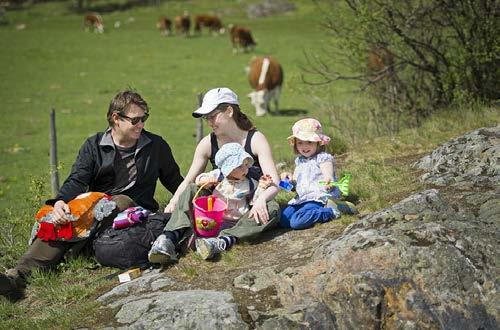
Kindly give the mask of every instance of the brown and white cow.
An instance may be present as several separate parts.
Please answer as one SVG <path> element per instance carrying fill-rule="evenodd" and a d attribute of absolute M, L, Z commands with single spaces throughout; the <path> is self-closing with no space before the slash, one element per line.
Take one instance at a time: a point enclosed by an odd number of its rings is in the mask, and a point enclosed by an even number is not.
<path fill-rule="evenodd" d="M 213 34 L 218 34 L 216 33 L 222 34 L 226 31 L 225 30 L 220 19 L 216 16 L 205 14 L 201 14 L 196 16 L 195 17 L 195 24 L 194 29 L 195 33 L 200 34 L 201 34 L 201 28 L 204 27 L 208 28 Z"/>
<path fill-rule="evenodd" d="M 257 57 L 251 60 L 249 67 L 248 77 L 250 85 L 255 90 L 247 95 L 251 98 L 251 104 L 255 107 L 257 116 L 262 116 L 266 114 L 270 111 L 270 104 L 271 100 L 274 100 L 275 106 L 275 111 L 279 112 L 279 101 L 283 79 L 283 71 L 281 66 L 276 59 L 270 56 L 264 57 Z"/>
<path fill-rule="evenodd" d="M 161 35 L 165 35 L 167 36 L 171 34 L 172 30 L 172 23 L 170 19 L 168 17 L 164 16 L 162 17 L 161 17 L 157 23 L 157 27 L 160 31 Z"/>
<path fill-rule="evenodd" d="M 181 34 L 188 37 L 190 29 L 191 25 L 191 20 L 189 14 L 185 11 L 182 16 L 176 16 L 174 19 L 174 23 L 176 34 Z"/>
<path fill-rule="evenodd" d="M 86 31 L 89 31 L 91 27 L 95 33 L 103 33 L 104 31 L 104 27 L 102 17 L 97 13 L 87 13 L 84 18 L 84 27 Z"/>
<path fill-rule="evenodd" d="M 230 32 L 230 39 L 232 43 L 233 47 L 233 53 L 237 53 L 239 48 L 246 52 L 255 47 L 256 43 L 253 38 L 250 29 L 230 24 L 228 27 Z"/>

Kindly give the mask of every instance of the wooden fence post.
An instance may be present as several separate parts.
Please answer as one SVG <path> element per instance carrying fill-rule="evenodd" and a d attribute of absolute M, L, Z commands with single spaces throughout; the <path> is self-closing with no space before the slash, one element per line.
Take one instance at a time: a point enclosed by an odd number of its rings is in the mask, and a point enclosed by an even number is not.
<path fill-rule="evenodd" d="M 196 138 L 197 144 L 200 142 L 203 137 L 203 120 L 200 116 L 200 118 L 197 118 L 196 127 Z M 197 96 L 198 100 L 198 107 L 201 107 L 203 98 L 203 94 L 201 93 L 200 92 Z"/>
<path fill-rule="evenodd" d="M 54 198 L 59 190 L 59 183 L 57 161 L 57 140 L 56 136 L 55 117 L 55 110 L 53 107 L 50 114 L 50 164 L 51 180 L 52 194 Z"/>

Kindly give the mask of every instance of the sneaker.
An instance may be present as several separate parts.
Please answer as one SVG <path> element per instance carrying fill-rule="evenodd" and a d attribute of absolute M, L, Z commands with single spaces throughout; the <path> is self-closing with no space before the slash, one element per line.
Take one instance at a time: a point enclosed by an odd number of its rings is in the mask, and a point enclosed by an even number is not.
<path fill-rule="evenodd" d="M 161 234 L 155 241 L 148 254 L 148 258 L 149 262 L 159 264 L 165 264 L 177 261 L 177 255 L 175 251 L 175 246 L 173 242 L 164 235 L 166 234 Z"/>
<path fill-rule="evenodd" d="M 353 203 L 346 201 L 339 201 L 336 203 L 339 211 L 342 213 L 350 215 L 355 215 L 359 213 L 359 212 Z"/>
<path fill-rule="evenodd" d="M 223 239 L 215 238 L 200 238 L 195 241 L 196 248 L 196 252 L 205 260 L 212 259 L 218 254 L 226 249 L 226 243 Z"/>
<path fill-rule="evenodd" d="M 339 210 L 337 205 L 333 200 L 329 199 L 325 207 L 329 207 L 332 208 L 334 214 L 334 218 L 332 219 L 337 219 L 341 217 L 341 212 Z"/>
<path fill-rule="evenodd" d="M 19 276 L 15 270 L 9 270 L 6 274 L 0 273 L 0 295 L 4 296 L 11 301 L 16 301 L 24 297 L 24 292 L 25 284 L 23 279 Z"/>

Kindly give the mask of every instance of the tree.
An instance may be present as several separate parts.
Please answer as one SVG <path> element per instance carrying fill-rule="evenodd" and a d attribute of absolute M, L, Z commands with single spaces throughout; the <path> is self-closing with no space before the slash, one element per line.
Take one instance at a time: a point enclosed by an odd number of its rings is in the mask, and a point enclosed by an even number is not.
<path fill-rule="evenodd" d="M 304 69 L 303 81 L 310 84 L 328 84 L 340 80 L 357 80 L 361 82 L 361 89 L 372 92 L 382 105 L 394 115 L 399 116 L 407 125 L 418 124 L 422 118 L 447 106 L 456 101 L 476 99 L 485 100 L 496 100 L 500 97 L 499 78 L 500 60 L 498 6 L 496 0 L 352 0 L 337 1 L 316 1 L 325 14 L 324 29 L 333 37 L 330 46 L 321 54 L 306 53 L 307 64 Z M 345 66 L 341 70 L 333 62 L 340 60 Z"/>

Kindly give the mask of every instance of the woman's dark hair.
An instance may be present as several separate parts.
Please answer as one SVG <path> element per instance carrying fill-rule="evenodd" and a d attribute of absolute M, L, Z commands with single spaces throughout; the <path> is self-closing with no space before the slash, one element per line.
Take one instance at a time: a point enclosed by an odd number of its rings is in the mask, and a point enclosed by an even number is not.
<path fill-rule="evenodd" d="M 114 124 L 112 120 L 112 113 L 118 113 L 125 114 L 129 108 L 132 103 L 143 109 L 145 113 L 149 113 L 149 108 L 145 100 L 136 92 L 132 90 L 126 90 L 121 92 L 120 92 L 114 97 L 110 103 L 107 114 L 107 120 L 110 127 L 112 127 Z"/>
<path fill-rule="evenodd" d="M 247 116 L 247 115 L 243 113 L 240 109 L 238 105 L 234 104 L 224 103 L 222 103 L 218 105 L 217 109 L 220 109 L 224 111 L 230 106 L 233 108 L 233 117 L 235 122 L 238 127 L 239 128 L 243 130 L 248 131 L 256 127 L 253 124 Z"/>

